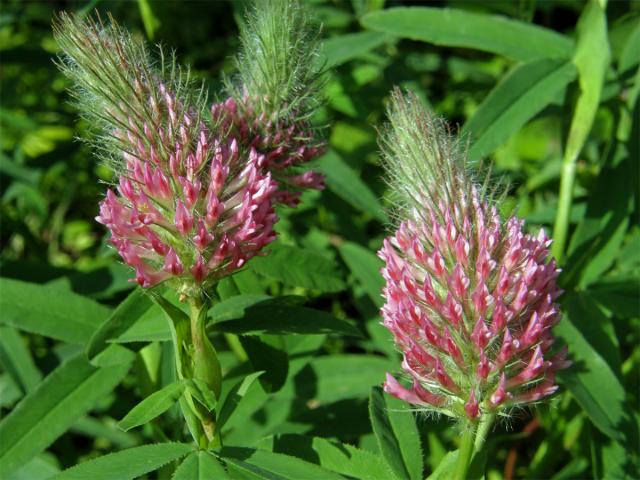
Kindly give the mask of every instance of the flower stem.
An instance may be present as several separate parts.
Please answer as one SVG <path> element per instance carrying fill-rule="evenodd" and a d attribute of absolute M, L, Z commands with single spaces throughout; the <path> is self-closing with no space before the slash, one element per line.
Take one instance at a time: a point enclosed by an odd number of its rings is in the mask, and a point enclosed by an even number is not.
<path fill-rule="evenodd" d="M 572 203 L 576 169 L 576 158 L 573 156 L 566 156 L 563 162 L 562 169 L 559 197 L 556 218 L 554 223 L 552 252 L 558 262 L 561 262 L 564 254 L 565 247 L 569 225 L 570 215 Z"/>
<path fill-rule="evenodd" d="M 199 297 L 193 297 L 189 299 L 190 315 L 190 326 L 193 351 L 192 355 L 193 369 L 193 379 L 203 382 L 215 395 L 216 399 L 220 399 L 221 389 L 221 368 L 215 349 L 207 337 L 205 328 L 207 310 Z M 216 429 L 215 416 L 195 400 L 193 404 L 196 410 L 196 414 L 200 420 L 203 432 L 208 446 L 220 445 L 219 433 Z"/>
<path fill-rule="evenodd" d="M 486 414 L 481 418 L 476 435 L 474 446 L 474 454 L 479 453 L 482 449 L 486 440 L 489 431 L 493 425 L 495 418 L 495 414 Z"/>
<path fill-rule="evenodd" d="M 464 427 L 465 429 L 461 439 L 461 443 L 458 452 L 457 467 L 455 473 L 454 480 L 467 480 L 467 475 L 474 453 L 474 442 L 476 435 L 476 423 L 469 423 Z"/>

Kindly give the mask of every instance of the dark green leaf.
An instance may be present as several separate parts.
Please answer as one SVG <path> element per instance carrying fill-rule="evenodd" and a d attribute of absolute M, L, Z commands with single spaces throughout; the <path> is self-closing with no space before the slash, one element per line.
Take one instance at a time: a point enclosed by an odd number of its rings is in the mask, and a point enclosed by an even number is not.
<path fill-rule="evenodd" d="M 389 221 L 377 197 L 361 179 L 359 175 L 347 164 L 343 160 L 334 150 L 330 150 L 317 164 L 317 169 L 325 175 L 326 179 L 327 187 L 337 195 L 357 209 L 372 216 L 382 222 Z"/>
<path fill-rule="evenodd" d="M 238 382 L 227 392 L 223 391 L 221 396 L 220 409 L 218 413 L 217 427 L 220 431 L 235 411 L 241 401 L 247 393 L 247 392 L 257 378 L 265 372 L 263 371 L 259 371 L 250 374 Z"/>
<path fill-rule="evenodd" d="M 384 281 L 380 273 L 383 263 L 375 254 L 359 245 L 349 242 L 345 242 L 339 246 L 339 250 L 340 254 L 352 273 L 361 284 L 369 296 L 376 306 L 381 307 L 383 303 L 382 292 Z"/>
<path fill-rule="evenodd" d="M 283 305 L 282 302 L 266 300 L 255 304 L 246 309 L 241 317 L 212 324 L 210 328 L 215 331 L 247 335 L 272 334 L 277 335 L 300 334 L 327 334 L 357 336 L 362 336 L 357 328 L 343 320 L 339 320 L 329 313 L 304 307 Z"/>
<path fill-rule="evenodd" d="M 259 381 L 266 392 L 272 393 L 281 389 L 285 382 L 287 377 L 289 364 L 287 353 L 273 344 L 278 342 L 278 340 L 267 343 L 268 339 L 262 336 L 262 339 L 252 336 L 241 336 L 240 341 L 248 357 L 249 361 L 253 367 L 254 371 L 264 371 L 264 374 L 259 377 Z"/>
<path fill-rule="evenodd" d="M 566 385 L 597 428 L 613 439 L 621 439 L 621 428 L 626 418 L 624 402 L 625 392 L 616 371 L 619 367 L 619 356 L 616 345 L 612 343 L 612 332 L 604 330 L 607 320 L 602 314 L 598 314 L 598 306 L 584 296 L 567 296 L 563 302 L 565 316 L 554 331 L 567 344 L 573 364 L 570 368 L 559 372 L 559 376 L 563 384 Z"/>
<path fill-rule="evenodd" d="M 314 252 L 296 247 L 284 245 L 278 245 L 272 247 L 270 252 L 265 256 L 254 257 L 248 265 L 251 270 L 259 274 L 282 282 L 289 285 L 318 290 L 322 292 L 333 292 L 342 290 L 344 286 L 335 264 L 321 255 Z"/>

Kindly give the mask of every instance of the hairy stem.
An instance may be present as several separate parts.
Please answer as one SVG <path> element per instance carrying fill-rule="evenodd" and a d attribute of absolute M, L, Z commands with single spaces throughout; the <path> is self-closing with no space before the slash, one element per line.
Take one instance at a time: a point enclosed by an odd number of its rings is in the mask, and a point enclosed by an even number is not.
<path fill-rule="evenodd" d="M 461 444 L 458 453 L 457 465 L 455 473 L 454 480 L 466 480 L 468 471 L 474 454 L 474 442 L 476 435 L 476 424 L 469 423 L 464 427 L 465 429 L 461 439 Z"/>
<path fill-rule="evenodd" d="M 480 452 L 484 446 L 487 436 L 489 432 L 492 427 L 495 420 L 495 414 L 486 414 L 481 418 L 476 435 L 474 443 L 474 455 Z"/>

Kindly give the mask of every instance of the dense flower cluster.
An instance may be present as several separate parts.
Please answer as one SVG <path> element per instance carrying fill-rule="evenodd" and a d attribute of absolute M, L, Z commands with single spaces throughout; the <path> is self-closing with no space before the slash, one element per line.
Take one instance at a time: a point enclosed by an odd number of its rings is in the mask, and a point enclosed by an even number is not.
<path fill-rule="evenodd" d="M 110 229 L 113 243 L 126 263 L 136 269 L 136 280 L 142 287 L 150 287 L 173 276 L 188 284 L 199 284 L 208 279 L 220 277 L 240 267 L 274 238 L 273 226 L 277 218 L 272 205 L 278 185 L 264 169 L 265 155 L 252 147 L 246 148 L 232 135 L 220 136 L 206 128 L 201 121 L 196 121 L 180 104 L 173 94 L 161 85 L 159 98 L 150 97 L 153 124 L 144 123 L 140 129 L 135 118 L 128 118 L 128 129 L 115 133 L 127 147 L 124 153 L 126 168 L 120 175 L 117 194 L 110 189 L 101 205 L 98 220 Z"/>
<path fill-rule="evenodd" d="M 379 255 L 385 262 L 382 273 L 386 281 L 384 295 L 386 302 L 382 310 L 385 326 L 392 332 L 397 346 L 403 355 L 402 369 L 412 381 L 407 389 L 389 374 L 385 386 L 386 391 L 410 403 L 433 409 L 452 416 L 475 419 L 485 413 L 493 413 L 518 404 L 534 402 L 556 391 L 555 372 L 567 366 L 566 351 L 550 354 L 554 340 L 551 329 L 560 317 L 554 302 L 560 293 L 555 283 L 559 272 L 554 261 L 548 258 L 550 241 L 541 230 L 537 236 L 523 233 L 523 222 L 514 217 L 503 224 L 495 206 L 490 204 L 455 165 L 429 164 L 431 158 L 447 159 L 428 145 L 424 161 L 420 159 L 412 165 L 424 169 L 433 168 L 433 172 L 415 173 L 414 177 L 439 179 L 418 189 L 415 183 L 408 186 L 412 199 L 394 236 L 386 239 Z M 438 135 L 440 126 L 430 119 L 424 121 L 417 118 L 415 122 L 422 134 Z M 400 104 L 399 109 L 413 109 Z"/>
<path fill-rule="evenodd" d="M 266 119 L 264 114 L 256 115 L 250 104 L 250 98 L 245 96 L 239 105 L 231 96 L 224 102 L 217 103 L 212 106 L 212 117 L 222 123 L 222 129 L 258 151 L 265 152 L 263 168 L 272 173 L 281 188 L 276 196 L 276 201 L 290 206 L 297 206 L 301 190 L 308 188 L 319 189 L 324 188 L 324 177 L 316 172 L 292 173 L 291 169 L 299 166 L 322 154 L 325 146 L 316 140 L 314 134 L 306 123 L 300 122 L 289 125 L 281 121 L 276 123 Z"/>

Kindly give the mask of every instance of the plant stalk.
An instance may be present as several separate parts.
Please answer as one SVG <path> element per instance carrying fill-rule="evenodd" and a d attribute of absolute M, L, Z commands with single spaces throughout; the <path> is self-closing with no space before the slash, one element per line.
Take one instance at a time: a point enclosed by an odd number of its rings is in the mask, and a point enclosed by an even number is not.
<path fill-rule="evenodd" d="M 222 374 L 216 351 L 206 335 L 206 314 L 207 310 L 200 297 L 193 297 L 189 299 L 190 315 L 190 326 L 193 351 L 192 350 L 193 379 L 203 382 L 215 395 L 216 399 L 220 399 L 221 389 L 221 380 Z M 220 445 L 219 433 L 216 429 L 215 416 L 196 401 L 192 401 L 195 411 L 199 419 L 205 436 L 207 446 L 216 446 Z"/>
<path fill-rule="evenodd" d="M 474 455 L 481 451 L 485 443 L 488 434 L 495 420 L 495 414 L 487 414 L 482 417 L 479 424 L 476 435 L 474 443 Z"/>
<path fill-rule="evenodd" d="M 475 423 L 470 422 L 465 425 L 465 429 L 461 439 L 461 444 L 458 453 L 457 465 L 455 471 L 454 480 L 467 480 L 467 476 L 474 452 L 474 439 L 475 441 L 477 427 Z"/>

